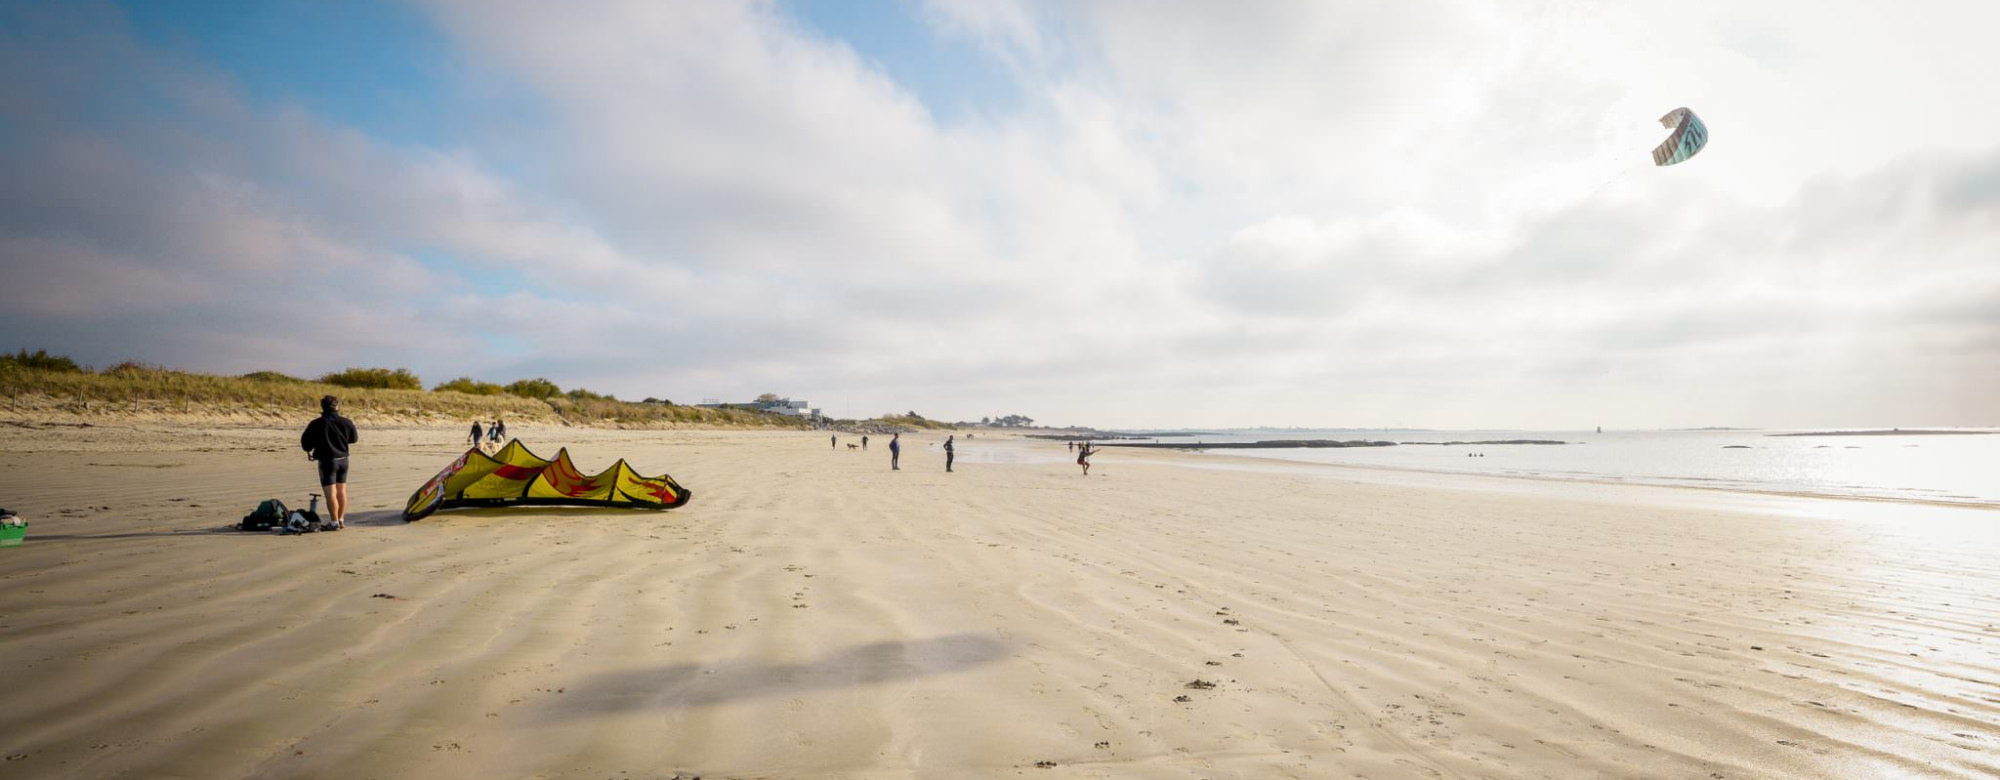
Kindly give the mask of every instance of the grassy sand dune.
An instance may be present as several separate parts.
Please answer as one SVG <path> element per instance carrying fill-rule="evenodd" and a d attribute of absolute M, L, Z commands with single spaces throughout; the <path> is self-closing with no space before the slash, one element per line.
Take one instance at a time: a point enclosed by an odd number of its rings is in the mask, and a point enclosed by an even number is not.
<path fill-rule="evenodd" d="M 0 421 L 28 422 L 114 420 L 173 420 L 214 423 L 277 425 L 317 410 L 320 397 L 330 394 L 342 399 L 343 412 L 360 421 L 394 424 L 418 424 L 491 419 L 604 427 L 713 427 L 806 428 L 798 418 L 738 410 L 622 401 L 591 397 L 528 398 L 505 394 L 478 395 L 446 390 L 355 388 L 302 380 L 219 376 L 141 366 L 122 366 L 103 372 L 28 369 L 0 363 Z"/>
<path fill-rule="evenodd" d="M 1941 511 L 1933 520 L 1896 524 L 1675 508 L 1647 488 L 1574 500 L 1488 492 L 1473 478 L 1430 489 L 1350 482 L 1331 469 L 1204 471 L 1180 453 L 1108 453 L 1082 478 L 1057 443 L 961 437 L 958 474 L 943 474 L 939 435 L 905 436 L 904 471 L 890 472 L 883 447 L 852 453 L 813 433 L 604 431 L 529 426 L 520 432 L 539 449 L 568 445 L 586 470 L 625 456 L 644 472 L 668 471 L 697 493 L 688 507 L 663 514 L 535 510 L 447 512 L 408 526 L 395 517 L 406 494 L 456 452 L 454 429 L 369 430 L 355 464 L 353 529 L 297 538 L 217 532 L 261 497 L 311 490 L 309 464 L 284 452 L 288 430 L 173 439 L 121 428 L 0 432 L 0 497 L 35 518 L 28 547 L 0 552 L 0 664 L 11 676 L 0 732 L 9 776 L 568 777 L 1216 777 L 1989 777 L 2000 771 L 2000 559 L 1990 514 Z"/>

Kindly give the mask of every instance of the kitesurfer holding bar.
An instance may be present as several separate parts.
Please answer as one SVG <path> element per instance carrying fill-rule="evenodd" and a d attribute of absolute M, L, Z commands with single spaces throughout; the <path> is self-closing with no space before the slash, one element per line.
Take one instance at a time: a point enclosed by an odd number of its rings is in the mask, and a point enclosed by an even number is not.
<path fill-rule="evenodd" d="M 1078 457 L 1076 462 L 1081 466 L 1083 475 L 1087 476 L 1090 468 L 1089 458 L 1095 453 L 1090 442 L 1086 441 L 1081 444 L 1078 453 Z"/>
<path fill-rule="evenodd" d="M 328 394 L 320 400 L 322 415 L 307 425 L 301 437 L 301 448 L 308 452 L 309 459 L 316 461 L 323 491 L 327 500 L 333 529 L 343 528 L 347 502 L 346 484 L 349 470 L 349 446 L 358 439 L 358 430 L 352 421 L 338 413 L 338 398 Z"/>

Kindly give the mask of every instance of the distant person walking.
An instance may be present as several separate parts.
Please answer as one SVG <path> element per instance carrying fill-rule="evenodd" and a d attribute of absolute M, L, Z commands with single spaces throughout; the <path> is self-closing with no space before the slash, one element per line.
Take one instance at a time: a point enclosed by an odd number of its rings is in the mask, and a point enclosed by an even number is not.
<path fill-rule="evenodd" d="M 1076 448 L 1076 442 L 1072 441 L 1067 441 L 1066 443 L 1067 447 L 1070 452 L 1074 452 Z"/>
<path fill-rule="evenodd" d="M 469 439 L 470 443 L 475 447 L 481 447 L 483 443 L 483 429 L 481 423 L 476 420 L 471 424 Z"/>
<path fill-rule="evenodd" d="M 1095 453 L 1089 441 L 1082 443 L 1078 451 L 1077 463 L 1081 466 L 1083 475 L 1088 476 L 1090 465 L 1089 458 Z"/>
<path fill-rule="evenodd" d="M 866 451 L 868 449 L 869 437 L 864 434 L 861 438 L 861 446 L 863 451 Z"/>
<path fill-rule="evenodd" d="M 892 470 L 899 470 L 899 460 L 901 447 L 899 441 L 900 433 L 892 434 L 892 440 L 889 446 L 891 454 Z"/>
<path fill-rule="evenodd" d="M 358 439 L 358 431 L 353 422 L 338 413 L 338 398 L 328 394 L 321 399 L 322 415 L 307 425 L 301 436 L 301 447 L 317 465 L 323 492 L 327 500 L 333 529 L 343 528 L 347 502 L 346 486 L 349 470 L 349 446 Z"/>
<path fill-rule="evenodd" d="M 506 427 L 503 419 L 496 418 L 490 430 L 490 439 L 497 445 L 505 441 L 506 437 Z"/>
<path fill-rule="evenodd" d="M 837 449 L 838 444 L 837 441 L 837 435 L 831 435 L 830 438 L 830 449 Z"/>
<path fill-rule="evenodd" d="M 943 446 L 945 457 L 946 472 L 951 473 L 953 470 L 954 450 L 953 437 L 949 436 Z"/>

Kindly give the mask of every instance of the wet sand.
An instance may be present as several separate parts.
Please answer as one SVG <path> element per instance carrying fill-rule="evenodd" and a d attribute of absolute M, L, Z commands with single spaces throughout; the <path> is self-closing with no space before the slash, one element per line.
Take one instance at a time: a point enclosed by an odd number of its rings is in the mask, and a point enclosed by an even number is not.
<path fill-rule="evenodd" d="M 194 431 L 143 421 L 74 428 L 18 420 L 0 426 L 0 503 L 32 518 L 27 546 L 0 552 L 0 666 L 8 676 L 0 719 L 0 777 L 1374 777 L 1995 777 L 2000 760 L 2000 513 L 1932 507 L 1888 521 L 1857 519 L 1832 500 L 1780 514 L 1690 504 L 1673 488 L 1505 490 L 1474 477 L 1373 484 L 1341 468 L 1188 468 L 1195 454 L 1105 450 L 1083 478 L 1058 443 L 961 434 L 957 474 L 943 473 L 940 435 L 907 436 L 902 471 L 890 472 L 884 436 L 865 453 L 829 448 L 826 433 L 608 431 L 536 428 L 514 431 L 545 457 L 564 444 L 587 472 L 623 456 L 644 473 L 668 472 L 696 493 L 688 507 L 664 513 L 530 509 L 444 512 L 412 525 L 398 518 L 405 497 L 458 451 L 456 428 L 365 430 L 353 471 L 350 529 L 293 538 L 221 531 L 265 496 L 295 501 L 317 486 L 292 430 L 216 427 Z"/>

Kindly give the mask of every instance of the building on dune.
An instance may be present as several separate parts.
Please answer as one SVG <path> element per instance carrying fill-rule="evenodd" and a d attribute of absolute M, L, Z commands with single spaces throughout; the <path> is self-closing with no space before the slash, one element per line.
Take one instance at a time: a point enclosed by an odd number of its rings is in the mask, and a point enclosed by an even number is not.
<path fill-rule="evenodd" d="M 811 407 L 808 401 L 776 397 L 768 397 L 748 402 L 726 403 L 707 398 L 699 406 L 706 408 L 733 409 L 796 417 L 812 420 L 822 420 L 822 413 L 820 409 Z"/>

